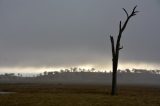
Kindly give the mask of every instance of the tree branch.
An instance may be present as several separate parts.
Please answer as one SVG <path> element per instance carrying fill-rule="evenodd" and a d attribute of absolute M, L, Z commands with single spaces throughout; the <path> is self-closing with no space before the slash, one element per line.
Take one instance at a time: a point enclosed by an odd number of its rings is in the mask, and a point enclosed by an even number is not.
<path fill-rule="evenodd" d="M 120 20 L 119 27 L 119 32 L 120 34 L 122 27 L 121 22 Z"/>
<path fill-rule="evenodd" d="M 123 8 L 123 9 L 125 12 L 127 16 L 127 18 L 124 23 L 122 27 L 121 22 L 120 20 L 119 28 L 119 32 L 117 40 L 116 49 L 116 53 L 117 53 L 119 49 L 120 51 L 120 40 L 123 32 L 127 25 L 129 20 L 130 20 L 130 18 L 136 15 L 139 11 L 135 11 L 137 7 L 137 4 L 133 9 L 130 15 L 128 15 L 128 11 L 127 13 L 126 9 Z"/>
<path fill-rule="evenodd" d="M 114 44 L 114 40 L 113 36 L 110 35 L 111 44 L 112 48 L 112 55 L 113 59 L 115 55 L 115 49 Z"/>
<path fill-rule="evenodd" d="M 139 11 L 135 11 L 136 7 L 137 9 L 137 4 L 133 9 L 133 10 L 129 16 L 127 18 L 122 28 L 122 32 L 121 33 L 123 32 L 126 27 L 127 24 L 130 18 L 136 15 Z M 123 10 L 127 12 L 128 15 L 128 12 L 124 9 Z"/>
<path fill-rule="evenodd" d="M 119 50 L 123 49 L 123 46 L 122 46 L 118 48 L 120 49 Z"/>
<path fill-rule="evenodd" d="M 127 16 L 128 18 L 129 16 L 129 15 L 127 11 L 125 10 L 127 9 L 122 8 L 126 14 Z"/>

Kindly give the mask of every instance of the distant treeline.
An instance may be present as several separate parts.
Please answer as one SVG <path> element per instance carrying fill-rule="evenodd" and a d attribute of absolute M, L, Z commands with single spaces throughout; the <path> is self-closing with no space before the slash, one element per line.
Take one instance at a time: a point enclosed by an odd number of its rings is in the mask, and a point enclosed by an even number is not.
<path fill-rule="evenodd" d="M 64 73 L 69 72 L 73 73 L 71 72 L 77 72 L 79 73 L 84 72 L 82 73 L 86 72 L 88 73 L 89 72 L 94 73 L 92 72 L 97 73 L 107 73 L 105 74 L 109 73 L 108 74 L 112 72 L 110 71 L 101 71 L 94 69 L 96 68 L 86 69 L 79 68 L 73 67 L 75 68 L 63 69 L 59 70 L 61 71 L 44 71 L 43 73 L 35 74 L 32 76 L 35 77 L 41 76 L 52 75 Z M 128 69 L 122 70 L 118 69 L 118 73 L 141 73 L 156 74 L 160 74 L 160 70 L 153 70 L 139 69 L 131 69 L 133 70 Z M 24 77 L 22 73 L 3 73 L 5 74 L 0 74 L 0 76 L 6 76 L 10 77 L 8 76 Z"/>
<path fill-rule="evenodd" d="M 111 84 L 112 74 L 111 72 L 103 71 L 105 72 L 96 71 L 95 69 L 85 70 L 80 70 L 77 68 L 70 68 L 72 69 L 67 69 L 59 71 L 51 71 L 49 72 L 45 71 L 42 73 L 36 74 L 36 75 L 31 77 L 31 76 L 26 77 L 19 73 L 18 74 L 14 73 L 5 73 L 0 75 L 0 83 L 43 83 L 62 84 L 98 84 L 109 85 Z M 141 85 L 151 85 L 160 86 L 160 70 L 150 70 L 140 69 L 136 69 L 128 70 L 130 69 L 127 69 L 123 70 L 118 70 L 118 84 Z"/>

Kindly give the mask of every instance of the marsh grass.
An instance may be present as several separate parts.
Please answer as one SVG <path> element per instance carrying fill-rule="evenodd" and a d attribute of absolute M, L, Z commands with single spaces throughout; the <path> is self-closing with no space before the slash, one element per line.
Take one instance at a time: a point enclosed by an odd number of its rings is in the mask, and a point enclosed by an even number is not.
<path fill-rule="evenodd" d="M 115 96 L 110 96 L 110 86 L 106 86 L 88 85 L 52 85 L 42 84 L 44 85 L 36 84 L 1 84 L 0 86 L 0 90 L 13 92 L 17 92 L 14 94 L 0 95 L 0 106 L 160 106 L 160 88 L 156 87 L 132 86 L 119 86 L 119 95 Z"/>

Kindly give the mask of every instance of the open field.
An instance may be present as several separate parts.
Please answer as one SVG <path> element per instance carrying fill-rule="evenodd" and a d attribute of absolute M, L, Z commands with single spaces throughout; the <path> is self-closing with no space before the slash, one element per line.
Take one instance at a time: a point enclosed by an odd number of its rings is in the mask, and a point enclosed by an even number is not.
<path fill-rule="evenodd" d="M 134 86 L 119 86 L 119 92 L 118 96 L 110 96 L 110 86 L 82 85 L 53 85 L 41 84 L 43 85 L 37 84 L 0 84 L 0 91 L 2 91 L 17 92 L 12 94 L 0 95 L 0 106 L 160 106 L 160 88 L 158 87 Z"/>

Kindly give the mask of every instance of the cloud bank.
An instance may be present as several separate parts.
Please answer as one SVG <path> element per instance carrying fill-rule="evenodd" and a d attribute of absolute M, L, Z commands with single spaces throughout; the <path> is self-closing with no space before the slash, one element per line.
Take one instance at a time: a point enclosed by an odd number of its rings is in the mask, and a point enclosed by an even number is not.
<path fill-rule="evenodd" d="M 159 6 L 156 1 L 144 0 L 137 0 L 133 1 L 123 0 L 115 1 L 117 0 L 80 0 L 82 1 L 74 0 L 33 0 L 1 0 L 0 3 L 0 61 L 0 67 L 38 67 L 36 68 L 50 66 L 61 67 L 70 66 L 68 67 L 77 66 L 88 64 L 93 64 L 94 66 L 105 67 L 110 66 L 111 62 L 111 54 L 109 36 L 111 34 L 116 36 L 118 31 L 118 25 L 120 20 L 125 20 L 125 15 L 122 9 L 124 7 L 129 11 L 136 5 L 138 5 L 138 9 L 141 12 L 129 22 L 128 26 L 123 35 L 122 39 L 122 43 L 124 47 L 120 54 L 120 60 L 121 64 L 135 64 L 135 66 L 139 64 L 158 65 L 160 62 L 160 41 L 159 43 L 160 35 L 159 37 L 160 32 L 159 28 L 160 24 L 160 10 Z"/>

